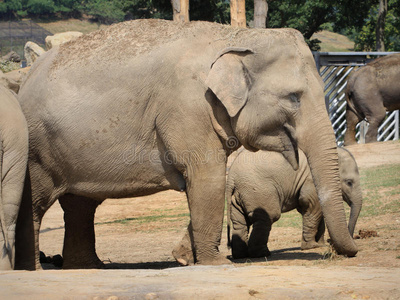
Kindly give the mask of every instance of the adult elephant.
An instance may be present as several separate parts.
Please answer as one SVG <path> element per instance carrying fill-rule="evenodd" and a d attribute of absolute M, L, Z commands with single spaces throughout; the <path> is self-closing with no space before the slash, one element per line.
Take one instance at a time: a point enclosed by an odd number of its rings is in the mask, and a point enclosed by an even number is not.
<path fill-rule="evenodd" d="M 25 118 L 14 93 L 0 84 L 0 254 L 0 270 L 8 270 L 14 268 L 15 256 L 15 231 L 19 209 L 20 208 L 28 157 L 28 130 Z"/>
<path fill-rule="evenodd" d="M 303 225 L 301 249 L 310 249 L 323 245 L 324 239 L 325 226 L 321 209 L 306 157 L 303 152 L 299 149 L 299 168 L 295 172 L 282 155 L 276 152 L 260 151 L 254 153 L 244 150 L 236 158 L 231 166 L 227 181 L 226 196 L 228 203 L 228 228 L 232 230 L 232 254 L 234 258 L 253 257 L 265 257 L 271 255 L 267 246 L 272 224 L 278 220 L 282 213 L 296 209 L 303 215 Z M 360 179 L 357 164 L 354 158 L 346 148 L 338 148 L 339 160 L 339 169 L 343 198 L 351 208 L 348 228 L 352 237 L 362 205 L 362 193 L 360 185 Z M 228 230 L 228 239 L 230 239 L 230 230 Z M 249 230 L 252 226 L 251 235 Z"/>
<path fill-rule="evenodd" d="M 347 104 L 346 115 L 347 129 L 345 133 L 344 144 L 348 145 L 357 143 L 355 136 L 356 132 L 356 125 L 361 121 L 365 119 L 369 122 L 369 127 L 365 137 L 366 144 L 377 140 L 378 129 L 386 115 L 386 111 L 391 111 L 400 109 L 400 53 L 382 57 L 374 60 L 358 70 L 352 73 L 349 77 L 346 89 L 346 96 Z"/>
<path fill-rule="evenodd" d="M 256 30 L 238 29 L 213 23 L 199 22 L 180 24 L 163 20 L 136 20 L 115 25 L 79 38 L 47 52 L 36 61 L 19 93 L 21 104 L 27 118 L 30 135 L 29 167 L 32 197 L 24 197 L 22 201 L 32 201 L 32 215 L 27 209 L 20 236 L 35 246 L 35 260 L 21 244 L 18 258 L 23 258 L 19 267 L 32 269 L 39 266 L 38 234 L 42 217 L 47 210 L 58 198 L 65 212 L 64 268 L 102 266 L 96 254 L 93 220 L 97 205 L 107 198 L 130 197 L 149 194 L 168 189 L 186 190 L 190 211 L 193 243 L 197 262 L 201 264 L 215 264 L 228 262 L 218 251 L 223 223 L 226 156 L 242 144 L 253 151 L 261 149 L 281 152 L 293 167 L 297 168 L 297 143 L 308 157 L 331 236 L 339 252 L 351 256 L 356 254 L 357 248 L 347 230 L 339 182 L 337 152 L 333 131 L 325 110 L 322 86 L 311 54 L 300 33 L 294 30 Z M 29 232 L 29 216 L 33 217 L 33 232 Z"/>

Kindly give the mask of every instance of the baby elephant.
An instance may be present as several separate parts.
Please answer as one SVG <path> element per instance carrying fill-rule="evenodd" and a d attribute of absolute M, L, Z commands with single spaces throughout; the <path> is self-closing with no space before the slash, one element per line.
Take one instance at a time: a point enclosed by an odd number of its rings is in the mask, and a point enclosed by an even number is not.
<path fill-rule="evenodd" d="M 280 153 L 263 151 L 253 152 L 243 150 L 234 161 L 230 169 L 227 182 L 228 216 L 228 241 L 230 237 L 230 230 L 231 222 L 233 227 L 231 245 L 233 258 L 256 257 L 263 257 L 271 255 L 267 245 L 272 224 L 278 220 L 282 213 L 290 211 L 296 208 L 303 216 L 302 249 L 309 249 L 317 247 L 324 243 L 325 226 L 321 209 L 317 194 L 305 154 L 299 149 L 299 168 L 296 172 Z M 344 200 L 351 208 L 350 218 L 348 227 L 351 235 L 353 235 L 358 216 L 362 206 L 362 196 L 359 175 L 356 161 L 349 151 L 343 148 L 338 148 L 341 185 Z M 252 230 L 249 237 L 249 229 L 252 225 Z"/>

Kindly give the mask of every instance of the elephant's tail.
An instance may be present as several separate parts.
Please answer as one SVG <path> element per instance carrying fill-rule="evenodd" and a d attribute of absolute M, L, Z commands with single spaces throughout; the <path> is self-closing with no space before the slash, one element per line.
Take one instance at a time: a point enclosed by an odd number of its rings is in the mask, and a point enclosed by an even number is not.
<path fill-rule="evenodd" d="M 228 177 L 225 193 L 225 197 L 227 202 L 227 247 L 230 248 L 231 248 L 231 213 L 232 199 L 234 192 L 234 184 L 232 179 Z"/>
<path fill-rule="evenodd" d="M 6 225 L 5 217 L 4 208 L 3 189 L 2 190 L 3 180 L 3 164 L 4 150 L 2 140 L 0 136 L 0 222 L 1 230 L 3 237 L 4 244 L 4 248 L 9 256 L 11 262 L 11 257 L 12 253 L 11 249 L 11 245 L 8 238 L 8 229 Z"/>
<path fill-rule="evenodd" d="M 365 117 L 361 116 L 359 112 L 355 109 L 353 98 L 354 100 L 354 94 L 352 89 L 351 86 L 353 86 L 357 77 L 351 77 L 348 82 L 347 85 L 345 96 L 346 96 L 347 107 L 360 119 L 358 120 L 363 120 L 364 118 Z"/>

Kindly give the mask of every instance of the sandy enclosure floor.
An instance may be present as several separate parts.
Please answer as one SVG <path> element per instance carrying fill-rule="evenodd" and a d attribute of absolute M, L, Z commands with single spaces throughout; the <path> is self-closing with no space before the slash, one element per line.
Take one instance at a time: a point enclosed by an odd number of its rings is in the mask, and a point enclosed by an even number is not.
<path fill-rule="evenodd" d="M 76 299 L 301 299 L 400 299 L 400 211 L 388 213 L 378 218 L 366 217 L 359 219 L 356 229 L 376 231 L 379 236 L 355 240 L 360 250 L 355 258 L 336 257 L 332 259 L 327 258 L 329 246 L 305 251 L 300 250 L 301 230 L 290 226 L 273 227 L 268 244 L 273 255 L 267 259 L 235 261 L 232 265 L 179 267 L 171 255 L 172 248 L 180 241 L 189 219 L 185 193 L 167 191 L 150 196 L 127 199 L 108 199 L 97 209 L 95 222 L 97 254 L 107 265 L 107 270 L 48 270 L 33 272 L 24 271 L 0 272 L 0 299 Z M 387 164 L 400 164 L 400 141 L 349 146 L 358 163 L 360 170 Z M 57 202 L 46 214 L 43 221 L 40 239 L 41 250 L 48 255 L 62 254 L 64 227 L 62 210 Z M 230 254 L 226 244 L 226 234 L 224 230 L 220 250 L 225 256 Z M 390 196 L 400 202 L 400 194 Z M 45 263 L 44 268 L 55 268 Z"/>

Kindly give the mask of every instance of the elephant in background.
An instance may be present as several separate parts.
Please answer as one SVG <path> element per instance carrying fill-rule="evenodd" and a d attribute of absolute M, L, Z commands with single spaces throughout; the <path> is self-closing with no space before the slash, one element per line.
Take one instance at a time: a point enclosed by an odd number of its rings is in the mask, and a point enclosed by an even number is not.
<path fill-rule="evenodd" d="M 103 267 L 95 251 L 94 216 L 97 207 L 104 199 L 141 196 L 169 189 L 186 190 L 190 210 L 191 224 L 188 229 L 197 264 L 218 264 L 230 262 L 218 252 L 224 216 L 227 156 L 242 145 L 255 152 L 260 149 L 280 152 L 294 168 L 298 168 L 298 146 L 304 151 L 308 159 L 331 237 L 338 252 L 351 256 L 357 253 L 357 247 L 348 233 L 339 182 L 338 159 L 334 134 L 325 108 L 322 82 L 316 69 L 312 54 L 298 31 L 290 29 L 269 30 L 261 29 L 239 29 L 210 22 L 194 22 L 183 24 L 162 20 L 137 20 L 115 24 L 106 29 L 88 34 L 52 49 L 40 56 L 31 69 L 19 92 L 19 100 L 28 122 L 30 142 L 28 169 L 31 192 L 22 201 L 32 208 L 21 211 L 20 236 L 25 238 L 18 248 L 18 268 L 27 269 L 39 268 L 39 230 L 43 215 L 58 198 L 64 211 L 65 231 L 63 255 L 65 268 L 84 268 Z M 328 163 L 320 164 L 325 157 Z"/>
<path fill-rule="evenodd" d="M 346 98 L 347 102 L 346 115 L 347 129 L 345 133 L 344 145 L 349 145 L 357 143 L 355 136 L 356 132 L 356 125 L 361 121 L 365 119 L 370 124 L 365 138 L 366 144 L 377 140 L 378 129 L 386 115 L 386 111 L 400 110 L 400 53 L 386 56 L 376 59 L 365 66 L 351 73 L 348 80 L 346 90 Z"/>
<path fill-rule="evenodd" d="M 317 194 L 306 157 L 303 152 L 299 149 L 299 169 L 295 172 L 280 153 L 274 152 L 261 151 L 254 153 L 243 150 L 233 162 L 228 175 L 226 195 L 228 203 L 228 240 L 231 245 L 233 258 L 256 257 L 265 257 L 271 255 L 267 246 L 272 224 L 278 220 L 283 213 L 296 209 L 303 215 L 303 225 L 301 249 L 309 249 L 317 247 L 324 243 L 325 225 Z M 348 228 L 352 237 L 362 205 L 362 194 L 360 186 L 360 180 L 356 161 L 349 151 L 343 148 L 338 148 L 340 178 L 344 200 L 351 208 Z M 232 223 L 232 240 L 229 234 Z M 252 226 L 252 230 L 249 236 L 249 230 Z"/>
<path fill-rule="evenodd" d="M 18 214 L 21 202 L 28 157 L 28 130 L 26 121 L 15 95 L 12 91 L 0 84 L 0 256 L 0 270 L 7 270 L 14 269 L 15 255 L 15 234 Z"/>

